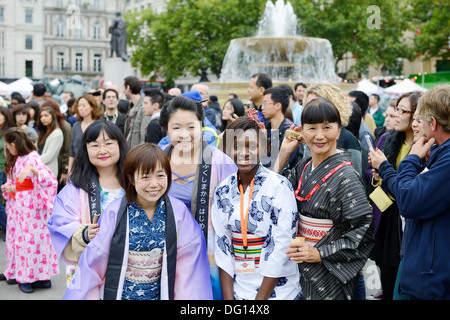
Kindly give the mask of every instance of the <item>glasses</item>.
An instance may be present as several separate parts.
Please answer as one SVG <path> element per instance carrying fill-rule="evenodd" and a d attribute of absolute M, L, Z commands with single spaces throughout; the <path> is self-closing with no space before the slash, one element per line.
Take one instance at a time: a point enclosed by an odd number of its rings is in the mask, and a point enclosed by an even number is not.
<path fill-rule="evenodd" d="M 414 112 L 410 111 L 399 108 L 397 106 L 394 108 L 395 112 L 396 112 L 400 115 L 403 115 L 405 113 L 410 114 Z"/>
<path fill-rule="evenodd" d="M 118 145 L 118 142 L 108 142 L 104 144 L 101 144 L 94 142 L 86 144 L 86 145 L 90 150 L 95 151 L 99 151 L 102 147 L 107 150 L 110 151 L 114 150 L 115 146 Z"/>
<path fill-rule="evenodd" d="M 276 103 L 274 102 L 264 102 L 266 103 L 262 103 L 261 107 L 267 106 L 268 105 L 272 105 Z"/>

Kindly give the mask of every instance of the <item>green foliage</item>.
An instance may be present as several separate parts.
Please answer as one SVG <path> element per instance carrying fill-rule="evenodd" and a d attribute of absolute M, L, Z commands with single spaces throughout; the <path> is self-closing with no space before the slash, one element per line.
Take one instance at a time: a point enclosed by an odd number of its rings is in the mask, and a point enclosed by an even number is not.
<path fill-rule="evenodd" d="M 401 64 L 398 58 L 413 60 L 418 54 L 448 58 L 449 54 L 448 48 L 450 24 L 448 0 L 333 0 L 317 0 L 313 1 L 297 0 L 290 1 L 299 19 L 299 26 L 302 36 L 327 38 L 332 44 L 336 65 L 348 51 L 357 59 L 353 71 L 363 73 L 371 66 L 383 67 L 388 73 L 397 74 L 401 72 Z M 159 14 L 153 13 L 150 9 L 137 13 L 127 15 L 129 44 L 135 49 L 131 61 L 145 74 L 149 74 L 153 79 L 160 75 L 170 81 L 185 75 L 204 76 L 207 69 L 219 76 L 225 54 L 232 39 L 254 35 L 267 0 L 170 0 L 167 5 L 167 11 Z M 420 34 L 415 34 L 416 29 L 420 29 Z"/>

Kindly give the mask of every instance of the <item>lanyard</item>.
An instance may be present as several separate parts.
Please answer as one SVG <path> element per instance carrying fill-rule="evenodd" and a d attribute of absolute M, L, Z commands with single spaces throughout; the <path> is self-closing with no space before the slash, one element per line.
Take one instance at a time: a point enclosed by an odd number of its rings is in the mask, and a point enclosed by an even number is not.
<path fill-rule="evenodd" d="M 295 195 L 298 200 L 301 201 L 309 200 L 315 192 L 319 189 L 320 185 L 318 184 L 311 190 L 305 198 L 300 197 L 298 194 L 299 193 L 302 186 L 303 175 L 305 170 L 310 163 L 312 161 L 309 161 L 305 166 L 302 172 L 302 173 L 298 186 L 297 190 L 295 191 Z M 336 167 L 332 170 L 325 176 L 321 179 L 322 184 L 323 183 L 341 168 L 347 165 L 353 165 L 353 163 L 351 162 L 343 162 Z"/>
<path fill-rule="evenodd" d="M 254 184 L 254 179 L 252 179 L 250 186 L 248 205 L 245 216 L 244 215 L 244 191 L 242 185 L 243 184 L 239 184 L 240 196 L 240 217 L 241 231 L 243 239 L 243 247 L 245 252 L 244 254 L 246 257 L 246 252 L 248 247 L 247 244 L 247 232 L 248 220 L 248 216 L 250 205 L 252 199 Z M 239 180 L 240 182 L 240 177 Z"/>

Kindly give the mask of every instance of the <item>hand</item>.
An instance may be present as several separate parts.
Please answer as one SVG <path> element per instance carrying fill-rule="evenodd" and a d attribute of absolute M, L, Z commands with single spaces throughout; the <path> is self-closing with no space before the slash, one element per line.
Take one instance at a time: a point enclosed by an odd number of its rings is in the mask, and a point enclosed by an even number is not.
<path fill-rule="evenodd" d="M 62 184 L 66 184 L 67 180 L 67 178 L 68 174 L 66 174 L 62 173 L 60 177 L 59 183 Z"/>
<path fill-rule="evenodd" d="M 24 168 L 19 175 L 19 177 L 18 178 L 20 183 L 21 183 L 25 180 L 28 175 L 32 170 L 33 168 L 30 166 L 28 166 Z"/>
<path fill-rule="evenodd" d="M 373 169 L 372 170 L 373 175 L 372 178 L 374 184 L 379 183 L 377 182 L 381 180 L 381 178 L 378 173 L 377 170 Z"/>
<path fill-rule="evenodd" d="M 375 151 L 373 148 L 370 148 L 369 157 L 369 164 L 374 168 L 377 170 L 378 170 L 382 162 L 386 161 L 387 159 L 383 152 L 377 148 Z"/>
<path fill-rule="evenodd" d="M 309 243 L 294 241 L 289 244 L 289 248 L 286 252 L 287 256 L 294 262 L 303 262 L 314 263 L 321 262 L 320 254 L 317 248 L 313 247 Z"/>
<path fill-rule="evenodd" d="M 282 152 L 287 154 L 291 154 L 300 144 L 302 139 L 303 139 L 303 135 L 299 135 L 296 140 L 292 140 L 288 138 L 285 136 L 282 142 L 282 144 L 280 148 L 280 153 Z M 293 123 L 289 129 L 289 130 L 293 130 L 299 132 L 301 132 L 301 125 L 297 126 L 296 127 Z"/>
<path fill-rule="evenodd" d="M 416 143 L 414 143 L 411 149 L 409 154 L 413 154 L 417 155 L 422 159 L 424 159 L 428 154 L 431 148 L 435 143 L 435 139 L 433 138 L 429 139 L 425 137 L 421 137 Z"/>
<path fill-rule="evenodd" d="M 2 193 L 6 193 L 4 194 L 11 192 L 11 186 L 5 183 L 5 184 L 2 185 L 1 188 Z"/>

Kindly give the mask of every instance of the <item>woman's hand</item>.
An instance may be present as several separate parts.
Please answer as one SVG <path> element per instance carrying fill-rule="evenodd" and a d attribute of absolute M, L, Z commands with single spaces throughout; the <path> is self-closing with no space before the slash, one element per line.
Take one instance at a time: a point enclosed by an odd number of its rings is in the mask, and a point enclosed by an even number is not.
<path fill-rule="evenodd" d="M 38 176 L 38 171 L 34 168 L 32 166 L 28 166 L 24 168 L 19 175 L 18 179 L 21 184 L 26 178 L 29 174 L 31 172 L 33 172 L 37 178 Z"/>
<path fill-rule="evenodd" d="M 313 247 L 309 243 L 294 241 L 289 244 L 289 248 L 286 252 L 287 256 L 294 262 L 303 262 L 314 263 L 321 262 L 320 254 L 317 248 Z"/>
<path fill-rule="evenodd" d="M 11 192 L 12 190 L 11 186 L 6 183 L 2 185 L 1 188 L 2 193 L 5 193 L 6 194 Z"/>
<path fill-rule="evenodd" d="M 369 154 L 369 158 L 368 160 L 370 165 L 377 170 L 378 170 L 382 162 L 386 161 L 387 159 L 384 153 L 380 150 L 378 148 L 375 150 L 372 148 L 370 148 Z"/>
<path fill-rule="evenodd" d="M 91 241 L 98 233 L 99 231 L 99 225 L 97 224 L 90 224 L 88 227 L 87 231 L 89 240 Z"/>
<path fill-rule="evenodd" d="M 301 143 L 303 136 L 299 135 L 297 139 L 298 140 L 292 140 L 288 138 L 285 136 L 282 142 L 276 161 L 273 168 L 273 171 L 278 173 L 287 161 L 288 161 L 291 154 Z M 300 132 L 301 132 L 301 126 L 295 126 L 294 124 L 288 129 Z"/>

